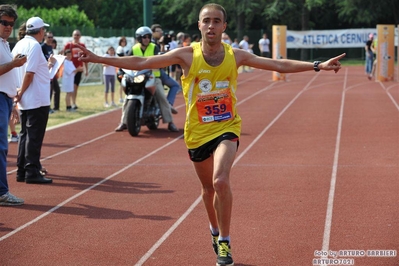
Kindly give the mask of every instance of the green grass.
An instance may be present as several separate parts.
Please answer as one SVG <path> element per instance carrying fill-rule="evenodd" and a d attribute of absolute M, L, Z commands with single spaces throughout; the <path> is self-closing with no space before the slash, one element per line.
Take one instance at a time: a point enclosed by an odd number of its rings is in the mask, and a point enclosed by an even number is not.
<path fill-rule="evenodd" d="M 66 112 L 65 97 L 66 93 L 61 92 L 60 99 L 60 110 L 48 115 L 49 116 L 47 128 L 71 121 L 77 119 L 101 112 L 120 107 L 119 100 L 119 84 L 120 83 L 116 82 L 115 87 L 115 101 L 118 107 L 104 107 L 104 84 L 96 85 L 90 85 L 80 86 L 78 90 L 77 103 L 79 109 L 74 112 Z M 20 124 L 16 124 L 16 132 L 20 132 Z M 110 102 L 110 93 L 108 99 Z M 51 106 L 53 107 L 53 102 L 51 102 Z"/>
<path fill-rule="evenodd" d="M 343 64 L 341 65 L 348 66 L 361 66 L 365 64 L 365 60 L 357 59 L 344 59 L 339 61 Z"/>
<path fill-rule="evenodd" d="M 104 85 L 86 85 L 84 86 L 80 86 L 78 90 L 77 100 L 77 104 L 79 108 L 74 112 L 66 112 L 65 93 L 61 92 L 60 101 L 60 110 L 54 113 L 50 114 L 47 127 L 58 125 L 69 121 L 77 119 L 114 108 L 118 107 L 104 107 Z M 118 103 L 119 101 L 119 84 L 120 83 L 116 82 L 115 91 L 115 102 L 118 106 L 122 106 Z M 110 92 L 107 100 L 110 102 Z M 52 105 L 53 108 L 53 102 Z"/>

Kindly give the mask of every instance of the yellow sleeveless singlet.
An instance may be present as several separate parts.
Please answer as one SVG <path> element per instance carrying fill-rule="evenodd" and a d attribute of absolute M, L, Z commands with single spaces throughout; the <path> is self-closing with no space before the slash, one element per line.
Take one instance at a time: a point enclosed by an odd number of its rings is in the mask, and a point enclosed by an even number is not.
<path fill-rule="evenodd" d="M 225 52 L 225 56 L 223 61 L 219 66 L 215 67 L 208 65 L 203 56 L 200 43 L 197 43 L 192 46 L 193 50 L 193 61 L 187 76 L 182 76 L 182 85 L 183 93 L 186 103 L 186 118 L 184 136 L 185 142 L 188 149 L 194 149 L 227 132 L 231 132 L 239 136 L 241 131 L 241 119 L 236 110 L 236 104 L 237 100 L 236 96 L 237 82 L 237 78 L 238 74 L 233 50 L 230 45 L 223 43 Z"/>

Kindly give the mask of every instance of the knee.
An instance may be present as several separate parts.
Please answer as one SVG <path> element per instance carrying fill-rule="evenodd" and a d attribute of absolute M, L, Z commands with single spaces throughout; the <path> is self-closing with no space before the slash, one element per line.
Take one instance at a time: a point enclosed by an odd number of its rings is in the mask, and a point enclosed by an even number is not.
<path fill-rule="evenodd" d="M 213 186 L 206 186 L 202 187 L 202 192 L 203 196 L 213 196 L 215 192 L 215 190 Z"/>
<path fill-rule="evenodd" d="M 219 177 L 215 178 L 213 186 L 215 191 L 217 194 L 221 193 L 225 193 L 225 192 L 230 190 L 230 183 L 228 178 L 224 177 Z"/>

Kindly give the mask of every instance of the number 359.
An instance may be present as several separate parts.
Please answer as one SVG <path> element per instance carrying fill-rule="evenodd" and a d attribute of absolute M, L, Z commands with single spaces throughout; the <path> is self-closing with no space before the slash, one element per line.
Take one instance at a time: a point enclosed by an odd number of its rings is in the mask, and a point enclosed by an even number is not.
<path fill-rule="evenodd" d="M 224 104 L 216 104 L 218 105 L 206 106 L 205 107 L 206 111 L 206 115 L 217 115 L 225 112 L 226 110 L 226 105 Z"/>

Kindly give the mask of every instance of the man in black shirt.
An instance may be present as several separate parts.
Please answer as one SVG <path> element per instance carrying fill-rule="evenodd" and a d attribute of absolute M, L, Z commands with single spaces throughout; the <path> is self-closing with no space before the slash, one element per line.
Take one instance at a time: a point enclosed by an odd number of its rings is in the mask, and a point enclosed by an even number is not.
<path fill-rule="evenodd" d="M 60 89 L 58 81 L 56 76 L 54 76 L 54 77 L 51 81 L 50 100 L 51 100 L 53 93 L 54 95 L 54 101 L 53 99 L 54 104 L 54 108 L 52 110 L 50 107 L 50 113 L 52 113 L 59 110 L 60 96 Z M 53 46 L 52 44 L 54 36 L 52 32 L 48 32 L 47 31 L 45 36 L 44 41 L 41 45 L 43 53 L 47 61 L 50 56 L 50 55 L 54 53 L 53 50 Z"/>

